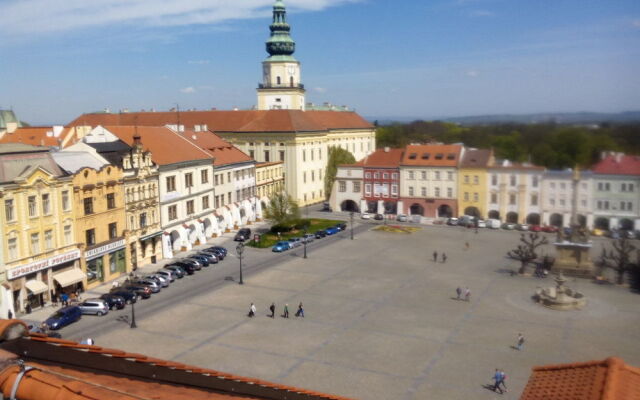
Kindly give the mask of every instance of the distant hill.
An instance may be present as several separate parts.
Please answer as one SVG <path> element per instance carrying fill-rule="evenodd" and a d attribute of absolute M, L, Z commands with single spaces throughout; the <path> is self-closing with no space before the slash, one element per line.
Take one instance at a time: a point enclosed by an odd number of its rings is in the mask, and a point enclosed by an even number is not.
<path fill-rule="evenodd" d="M 453 117 L 426 118 L 422 117 L 367 117 L 368 120 L 372 122 L 377 120 L 380 125 L 387 125 L 394 122 L 398 122 L 403 123 L 418 120 L 424 120 L 431 121 L 435 120 L 456 123 L 464 125 L 482 125 L 506 123 L 517 123 L 528 124 L 547 123 L 554 122 L 560 124 L 597 124 L 605 122 L 621 123 L 636 122 L 640 122 L 640 111 L 626 111 L 628 112 L 614 113 L 582 112 L 564 113 L 544 113 L 522 114 L 505 114 Z"/>

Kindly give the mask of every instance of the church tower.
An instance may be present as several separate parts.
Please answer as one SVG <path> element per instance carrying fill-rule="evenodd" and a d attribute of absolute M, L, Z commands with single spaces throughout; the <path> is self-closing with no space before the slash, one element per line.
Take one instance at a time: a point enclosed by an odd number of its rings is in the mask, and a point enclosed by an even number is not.
<path fill-rule="evenodd" d="M 263 63 L 263 81 L 259 86 L 257 90 L 259 110 L 282 109 L 288 109 L 305 110 L 305 89 L 301 82 L 300 64 L 293 56 L 295 49 L 295 43 L 289 34 L 290 27 L 286 20 L 286 9 L 282 0 L 276 0 L 273 9 L 273 21 L 270 26 L 271 36 L 266 42 L 266 49 L 270 56 Z"/>

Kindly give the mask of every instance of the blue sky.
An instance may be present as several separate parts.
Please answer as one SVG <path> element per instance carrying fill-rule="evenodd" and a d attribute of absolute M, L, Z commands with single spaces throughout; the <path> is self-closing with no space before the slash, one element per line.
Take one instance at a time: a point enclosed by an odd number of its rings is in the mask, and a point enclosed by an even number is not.
<path fill-rule="evenodd" d="M 309 101 L 349 105 L 366 117 L 435 117 L 506 113 L 593 111 L 615 112 L 640 108 L 640 0 L 287 0 L 289 18 Z M 105 109 L 166 110 L 179 104 L 182 109 L 251 108 L 256 102 L 255 88 L 260 78 L 273 0 L 0 0 L 0 38 L 0 75 L 3 81 L 0 91 L 0 108 L 13 108 L 21 119 L 34 124 L 66 123 L 82 113 Z"/>

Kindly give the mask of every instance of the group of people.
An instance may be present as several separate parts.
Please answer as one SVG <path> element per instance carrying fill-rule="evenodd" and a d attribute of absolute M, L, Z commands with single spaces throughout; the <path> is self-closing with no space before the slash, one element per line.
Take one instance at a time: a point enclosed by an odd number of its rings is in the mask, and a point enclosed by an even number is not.
<path fill-rule="evenodd" d="M 57 306 L 59 300 L 62 306 L 64 307 L 81 300 L 80 290 L 75 290 L 77 291 L 69 293 L 63 292 L 58 295 L 54 293 L 52 296 L 52 302 L 54 306 Z"/>
<path fill-rule="evenodd" d="M 492 387 L 492 390 L 501 394 L 507 392 L 506 381 L 507 377 L 505 373 L 502 369 L 496 369 L 493 377 L 494 383 Z M 516 341 L 516 345 L 514 348 L 521 352 L 525 341 L 525 339 L 522 333 L 518 333 Z"/>
<path fill-rule="evenodd" d="M 442 263 L 446 263 L 447 257 L 446 253 L 443 252 L 441 256 Z M 438 261 L 438 253 L 439 252 L 435 251 L 433 253 L 433 261 L 436 262 Z"/>
<path fill-rule="evenodd" d="M 251 303 L 247 317 L 254 317 L 257 310 L 255 304 Z M 301 301 L 298 306 L 298 310 L 295 314 L 296 317 L 304 317 L 304 309 Z M 270 315 L 268 316 L 275 319 L 275 313 L 276 307 L 273 301 L 269 307 Z M 285 303 L 282 316 L 284 318 L 289 318 L 289 311 L 288 304 Z"/>

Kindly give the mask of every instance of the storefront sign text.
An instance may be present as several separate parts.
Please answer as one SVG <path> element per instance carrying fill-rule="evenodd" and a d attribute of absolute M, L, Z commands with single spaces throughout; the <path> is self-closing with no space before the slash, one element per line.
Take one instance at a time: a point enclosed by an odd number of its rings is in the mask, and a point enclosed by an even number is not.
<path fill-rule="evenodd" d="M 37 261 L 14 268 L 8 270 L 7 272 L 9 280 L 15 279 L 19 277 L 43 270 L 48 268 L 80 258 L 80 250 L 76 249 L 71 251 L 45 259 Z"/>
<path fill-rule="evenodd" d="M 88 261 L 96 258 L 105 254 L 124 247 L 126 243 L 126 239 L 122 239 L 117 241 L 85 251 L 85 259 Z"/>

